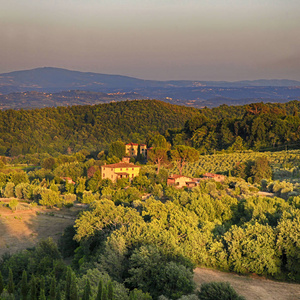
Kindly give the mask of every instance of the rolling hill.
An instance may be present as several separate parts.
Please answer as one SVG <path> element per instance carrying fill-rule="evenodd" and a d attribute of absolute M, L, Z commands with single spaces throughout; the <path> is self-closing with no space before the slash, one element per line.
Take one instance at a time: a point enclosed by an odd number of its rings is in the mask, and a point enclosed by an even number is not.
<path fill-rule="evenodd" d="M 286 102 L 292 100 L 300 100 L 300 82 L 292 80 L 263 80 L 229 82 L 223 81 L 192 81 L 188 80 L 166 81 L 145 80 L 126 76 L 74 71 L 58 68 L 46 67 L 0 74 L 0 109 L 38 108 L 56 106 L 96 104 L 114 101 L 137 99 L 157 99 L 174 104 L 190 106 L 199 108 L 204 107 L 215 107 L 222 104 L 239 105 L 254 102 Z"/>
<path fill-rule="evenodd" d="M 50 108 L 27 110 L 10 110 L 0 111 L 0 155 L 8 155 L 13 156 L 21 154 L 41 152 L 56 153 L 66 153 L 69 148 L 73 151 L 78 151 L 82 149 L 89 149 L 89 151 L 102 150 L 106 148 L 108 144 L 119 139 L 130 142 L 145 142 L 146 137 L 153 132 L 158 132 L 162 134 L 169 128 L 181 128 L 188 119 L 199 115 L 199 110 L 192 108 L 173 105 L 161 101 L 151 100 L 144 100 L 142 101 L 125 101 L 106 104 Z"/>

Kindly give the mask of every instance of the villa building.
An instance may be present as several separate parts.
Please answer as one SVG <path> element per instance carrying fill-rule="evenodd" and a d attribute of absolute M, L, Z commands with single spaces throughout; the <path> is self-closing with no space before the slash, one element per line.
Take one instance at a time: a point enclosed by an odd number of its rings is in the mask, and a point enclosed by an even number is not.
<path fill-rule="evenodd" d="M 139 172 L 141 167 L 127 162 L 120 162 L 118 163 L 106 165 L 101 166 L 101 173 L 102 179 L 109 179 L 115 182 L 119 179 L 126 178 L 130 180 L 135 177 L 139 175 Z"/>
<path fill-rule="evenodd" d="M 167 178 L 167 185 L 169 185 L 173 186 L 177 188 L 187 187 L 190 188 L 194 187 L 198 185 L 198 181 L 197 181 L 192 178 L 183 175 L 179 175 L 173 174 Z"/>
<path fill-rule="evenodd" d="M 136 143 L 129 143 L 125 145 L 125 148 L 126 156 L 135 157 L 139 156 L 137 155 L 139 154 L 145 157 L 147 157 L 147 145 L 145 144 L 140 144 L 140 145 Z"/>

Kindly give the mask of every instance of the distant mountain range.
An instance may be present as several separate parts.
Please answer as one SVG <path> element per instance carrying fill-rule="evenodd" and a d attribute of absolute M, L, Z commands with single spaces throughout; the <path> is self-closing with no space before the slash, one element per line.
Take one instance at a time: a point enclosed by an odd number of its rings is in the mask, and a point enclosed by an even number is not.
<path fill-rule="evenodd" d="M 11 108 L 27 108 L 51 106 L 87 104 L 96 104 L 106 102 L 136 99 L 159 99 L 170 103 L 198 107 L 213 107 L 223 104 L 236 105 L 254 102 L 286 102 L 292 100 L 300 100 L 300 82 L 291 80 L 263 80 L 229 82 L 223 81 L 191 81 L 187 80 L 171 81 L 144 80 L 126 76 L 74 71 L 58 68 L 45 67 L 34 69 L 0 74 L 0 108 L 4 109 Z"/>

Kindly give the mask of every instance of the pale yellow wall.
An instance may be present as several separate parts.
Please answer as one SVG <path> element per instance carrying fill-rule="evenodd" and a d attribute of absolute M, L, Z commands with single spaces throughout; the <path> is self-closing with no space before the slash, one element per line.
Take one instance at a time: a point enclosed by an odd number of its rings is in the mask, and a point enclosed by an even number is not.
<path fill-rule="evenodd" d="M 102 179 L 109 179 L 113 181 L 114 182 L 117 180 L 118 176 L 117 172 L 118 173 L 124 173 L 124 172 L 129 174 L 129 179 L 131 179 L 139 175 L 140 167 L 136 166 L 130 167 L 124 167 L 112 168 L 104 165 L 104 166 L 101 167 L 101 171 Z"/>
<path fill-rule="evenodd" d="M 126 147 L 126 155 L 133 156 L 137 156 L 138 152 L 138 145 L 125 145 Z"/>
<path fill-rule="evenodd" d="M 140 145 L 140 154 L 146 157 L 147 155 L 147 146 L 145 145 Z"/>
<path fill-rule="evenodd" d="M 101 173 L 102 179 L 109 179 L 113 181 L 114 182 L 115 182 L 117 178 L 117 174 L 115 174 L 114 168 L 113 168 L 102 166 L 101 169 Z"/>

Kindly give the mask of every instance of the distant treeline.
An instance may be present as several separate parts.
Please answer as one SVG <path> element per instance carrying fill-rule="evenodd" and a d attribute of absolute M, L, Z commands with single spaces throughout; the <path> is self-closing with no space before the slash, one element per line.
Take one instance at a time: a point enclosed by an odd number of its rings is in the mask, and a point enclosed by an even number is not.
<path fill-rule="evenodd" d="M 117 140 L 125 142 L 144 142 L 148 136 L 154 133 L 159 133 L 165 135 L 166 139 L 174 146 L 182 144 L 195 147 L 202 153 L 211 153 L 217 150 L 239 150 L 248 149 L 261 150 L 282 149 L 293 146 L 297 148 L 300 137 L 300 119 L 298 115 L 300 108 L 300 101 L 293 101 L 282 104 L 268 104 L 258 103 L 241 106 L 229 106 L 225 105 L 211 109 L 205 108 L 201 110 L 168 104 L 157 100 L 137 100 L 90 106 L 80 106 L 49 108 L 30 110 L 14 110 L 0 111 L 0 155 L 15 156 L 22 154 L 47 152 L 51 154 L 77 152 L 81 150 L 96 151 L 107 149 L 109 144 Z"/>
<path fill-rule="evenodd" d="M 231 106 L 223 105 L 217 108 L 209 109 L 206 108 L 201 110 L 201 114 L 192 118 L 186 122 L 183 129 L 179 131 L 169 130 L 166 135 L 167 138 L 173 145 L 177 143 L 183 143 L 194 147 L 202 153 L 210 153 L 221 150 L 231 150 L 231 151 L 248 149 L 259 150 L 284 150 L 285 147 L 299 148 L 300 130 L 300 119 L 298 115 L 300 107 L 300 101 L 293 101 L 283 104 L 271 104 L 255 103 L 243 106 Z"/>
<path fill-rule="evenodd" d="M 30 110 L 14 110 L 0 111 L 0 155 L 16 156 L 20 154 L 43 152 L 47 152 L 51 154 L 76 152 L 83 149 L 91 151 L 98 151 L 107 148 L 109 143 L 120 139 L 126 142 L 144 142 L 147 136 L 153 132 L 163 133 L 169 128 L 181 128 L 187 120 L 199 114 L 198 109 L 177 106 L 158 101 L 142 100 L 144 101 L 128 101 L 91 106 L 80 106 L 49 108 Z"/>

